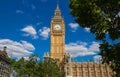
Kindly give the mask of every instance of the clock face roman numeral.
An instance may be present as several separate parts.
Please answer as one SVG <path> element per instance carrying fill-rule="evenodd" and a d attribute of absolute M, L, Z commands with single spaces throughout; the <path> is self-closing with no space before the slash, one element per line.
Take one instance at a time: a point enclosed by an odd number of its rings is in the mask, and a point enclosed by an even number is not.
<path fill-rule="evenodd" d="M 56 30 L 61 30 L 61 26 L 59 24 L 55 24 L 57 25 L 54 25 L 53 29 Z"/>

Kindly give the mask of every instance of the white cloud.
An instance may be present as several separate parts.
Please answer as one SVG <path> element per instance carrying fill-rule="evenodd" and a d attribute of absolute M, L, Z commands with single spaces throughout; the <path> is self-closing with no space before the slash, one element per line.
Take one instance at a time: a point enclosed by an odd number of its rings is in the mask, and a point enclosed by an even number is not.
<path fill-rule="evenodd" d="M 43 40 L 47 40 L 49 38 L 50 28 L 46 27 L 43 27 L 43 28 L 39 30 L 39 33 Z"/>
<path fill-rule="evenodd" d="M 74 32 L 75 32 L 79 26 L 79 24 L 75 23 L 70 23 L 68 24 L 71 28 L 73 33 Z"/>
<path fill-rule="evenodd" d="M 95 42 L 93 42 L 90 44 L 89 45 L 85 42 L 71 42 L 73 43 L 66 44 L 66 51 L 70 53 L 72 57 L 85 56 L 89 55 L 93 55 L 97 53 L 99 50 L 99 43 Z"/>
<path fill-rule="evenodd" d="M 9 57 L 13 57 L 18 59 L 22 57 L 28 57 L 34 52 L 30 52 L 35 50 L 35 48 L 32 44 L 27 42 L 28 41 L 21 41 L 19 42 L 8 39 L 0 39 L 0 50 L 2 50 L 4 46 L 7 46 L 7 52 Z"/>
<path fill-rule="evenodd" d="M 32 27 L 32 25 L 29 25 L 24 28 L 20 30 L 24 32 L 25 32 L 24 36 L 32 36 L 34 38 L 32 39 L 37 39 L 38 38 L 37 33 L 35 29 L 35 28 Z"/>
<path fill-rule="evenodd" d="M 16 13 L 23 14 L 25 13 L 21 10 L 16 10 Z"/>
<path fill-rule="evenodd" d="M 24 41 L 22 40 L 21 42 L 25 49 L 29 50 L 29 51 L 33 50 L 34 46 L 26 41 Z"/>
<path fill-rule="evenodd" d="M 90 32 L 90 28 L 84 28 L 86 32 Z"/>
<path fill-rule="evenodd" d="M 92 42 L 92 45 L 89 46 L 88 50 L 92 52 L 94 52 L 95 50 L 95 52 L 99 51 L 99 43 L 95 42 Z"/>
<path fill-rule="evenodd" d="M 93 57 L 95 62 L 100 62 L 102 59 L 103 58 L 99 55 L 97 55 Z"/>

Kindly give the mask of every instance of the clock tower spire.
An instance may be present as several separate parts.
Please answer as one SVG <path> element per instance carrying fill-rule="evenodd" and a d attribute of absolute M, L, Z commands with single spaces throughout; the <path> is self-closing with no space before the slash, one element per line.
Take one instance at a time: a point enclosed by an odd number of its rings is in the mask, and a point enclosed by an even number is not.
<path fill-rule="evenodd" d="M 57 1 L 57 9 L 59 9 L 59 4 L 58 0 Z"/>
<path fill-rule="evenodd" d="M 54 13 L 54 16 L 51 21 L 50 26 L 51 24 L 50 29 L 50 58 L 57 59 L 61 62 L 62 61 L 64 60 L 65 50 L 65 28 L 64 19 L 62 18 L 60 9 L 58 4 L 57 2 L 57 6 Z"/>
<path fill-rule="evenodd" d="M 62 18 L 61 15 L 61 13 L 58 2 L 57 1 L 57 6 L 55 12 L 54 13 L 54 17 L 52 18 Z"/>

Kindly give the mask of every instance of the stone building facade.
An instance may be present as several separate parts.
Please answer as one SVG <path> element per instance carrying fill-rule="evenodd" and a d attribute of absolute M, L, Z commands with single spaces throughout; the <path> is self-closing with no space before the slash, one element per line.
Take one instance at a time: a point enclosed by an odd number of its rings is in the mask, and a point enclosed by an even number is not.
<path fill-rule="evenodd" d="M 9 57 L 8 57 L 6 52 L 6 48 L 5 46 L 3 50 L 0 50 L 0 77 L 9 77 L 10 73 L 10 64 Z"/>
<path fill-rule="evenodd" d="M 114 77 L 114 73 L 109 66 L 110 65 L 99 63 L 101 62 L 94 63 L 96 62 L 70 62 L 66 64 L 64 70 L 65 68 L 65 77 Z"/>

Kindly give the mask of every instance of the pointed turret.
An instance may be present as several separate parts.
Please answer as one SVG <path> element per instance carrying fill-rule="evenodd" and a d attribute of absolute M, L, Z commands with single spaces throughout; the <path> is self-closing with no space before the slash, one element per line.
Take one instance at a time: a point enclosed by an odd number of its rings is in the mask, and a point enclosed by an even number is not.
<path fill-rule="evenodd" d="M 57 8 L 55 8 L 59 10 L 59 4 L 58 0 L 57 1 Z"/>
<path fill-rule="evenodd" d="M 54 13 L 54 18 L 63 18 L 61 16 L 61 12 L 59 7 L 59 3 L 57 1 L 57 5 Z"/>
<path fill-rule="evenodd" d="M 8 48 L 5 46 L 4 45 L 3 51 L 6 56 L 7 54 L 6 49 Z"/>
<path fill-rule="evenodd" d="M 5 46 L 4 45 L 3 51 L 6 51 L 7 47 Z"/>

